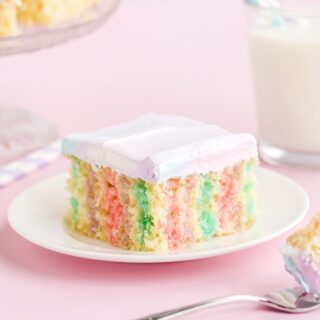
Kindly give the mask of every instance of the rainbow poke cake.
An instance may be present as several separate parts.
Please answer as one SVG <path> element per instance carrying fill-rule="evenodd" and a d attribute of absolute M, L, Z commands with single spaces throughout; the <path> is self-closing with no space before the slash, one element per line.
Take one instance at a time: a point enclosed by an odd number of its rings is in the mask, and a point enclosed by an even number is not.
<path fill-rule="evenodd" d="M 318 295 L 320 295 L 320 212 L 315 215 L 307 226 L 300 230 L 299 230 L 289 237 L 287 241 L 287 245 L 282 249 L 282 253 L 285 260 L 287 272 L 288 270 L 302 286 L 306 292 Z"/>
<path fill-rule="evenodd" d="M 66 217 L 66 222 L 69 228 L 89 237 L 102 240 L 114 246 L 130 250 L 162 252 L 184 248 L 196 243 L 207 241 L 215 237 L 238 233 L 253 225 L 257 217 L 255 168 L 258 164 L 256 139 L 251 134 L 233 134 L 214 125 L 207 124 L 180 116 L 165 116 L 149 114 L 133 121 L 87 133 L 70 135 L 62 143 L 63 154 L 71 161 L 70 175 L 67 183 L 70 194 L 70 207 Z"/>

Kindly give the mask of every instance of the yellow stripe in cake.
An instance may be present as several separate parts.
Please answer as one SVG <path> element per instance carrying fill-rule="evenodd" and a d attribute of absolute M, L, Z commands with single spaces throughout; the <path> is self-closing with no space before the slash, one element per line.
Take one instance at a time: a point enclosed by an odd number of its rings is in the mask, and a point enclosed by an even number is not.
<path fill-rule="evenodd" d="M 97 170 L 95 173 L 96 180 L 94 185 L 95 203 L 94 203 L 96 210 L 95 215 L 95 219 L 97 223 L 97 225 L 95 235 L 96 238 L 102 240 L 107 240 L 106 225 L 107 215 L 106 211 L 103 206 L 104 201 L 104 197 L 106 188 L 106 184 L 105 179 L 103 174 L 103 170 Z"/>
<path fill-rule="evenodd" d="M 182 180 L 180 186 L 181 186 L 179 196 L 179 204 L 181 219 L 180 217 L 181 239 L 183 243 L 183 247 L 201 237 L 201 231 L 196 213 L 197 211 L 197 200 L 199 196 L 199 191 L 196 187 L 198 184 L 198 177 L 194 175 L 190 175 Z"/>
<path fill-rule="evenodd" d="M 191 224 L 192 222 L 192 229 L 195 240 L 197 242 L 201 241 L 201 240 L 203 236 L 201 228 L 199 223 L 200 217 L 200 211 L 198 210 L 199 204 L 198 205 L 198 200 L 200 196 L 200 176 L 196 175 L 192 175 L 192 176 L 187 177 L 188 181 L 187 183 L 189 187 L 187 188 L 192 188 L 190 191 L 190 197 L 189 202 L 192 209 Z"/>
<path fill-rule="evenodd" d="M 121 203 L 124 217 L 122 222 L 121 227 L 122 234 L 119 235 L 119 242 L 121 243 L 121 247 L 127 249 L 133 249 L 133 244 L 130 238 L 130 231 L 132 228 L 133 223 L 130 218 L 129 209 L 130 198 L 129 197 L 129 191 L 132 185 L 132 179 L 122 175 L 116 175 L 116 187 L 118 191 L 118 195 L 120 203 Z"/>
<path fill-rule="evenodd" d="M 88 175 L 89 170 L 89 166 L 88 164 L 73 157 L 70 157 L 72 163 L 70 171 L 70 177 L 67 183 L 68 189 L 72 195 L 70 202 L 71 206 L 67 218 L 67 224 L 71 225 L 72 229 L 80 232 L 86 235 L 90 235 L 89 224 L 90 222 L 87 214 L 86 197 L 86 179 Z"/>
<path fill-rule="evenodd" d="M 241 219 L 242 227 L 247 228 L 251 226 L 255 222 L 257 213 L 257 202 L 256 195 L 257 183 L 255 174 L 254 169 L 257 165 L 257 160 L 251 159 L 246 161 L 242 162 L 241 166 L 240 175 L 240 191 L 238 197 L 239 204 L 242 206 L 241 211 L 241 215 L 240 213 Z"/>
<path fill-rule="evenodd" d="M 140 213 L 136 196 L 134 192 L 133 186 L 132 186 L 129 191 L 129 202 L 128 211 L 129 219 L 132 223 L 129 235 L 132 245 L 132 250 L 141 250 L 142 245 L 141 244 L 141 233 L 138 221 L 139 221 L 139 217 Z M 136 179 L 133 179 L 133 184 L 136 183 Z"/>
<path fill-rule="evenodd" d="M 152 233 L 146 235 L 145 240 L 145 244 L 148 249 L 152 251 L 168 251 L 168 244 L 167 237 L 165 233 L 165 228 L 167 220 L 168 208 L 168 204 L 165 198 L 163 190 L 165 188 L 164 184 L 157 184 L 147 183 L 146 185 L 149 202 L 149 213 L 152 217 L 153 223 Z"/>

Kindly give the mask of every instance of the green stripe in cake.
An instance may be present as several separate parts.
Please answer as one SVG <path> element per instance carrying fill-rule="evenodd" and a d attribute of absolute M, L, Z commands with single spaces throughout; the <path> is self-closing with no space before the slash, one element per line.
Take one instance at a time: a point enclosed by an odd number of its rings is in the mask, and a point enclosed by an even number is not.
<path fill-rule="evenodd" d="M 75 196 L 76 191 L 79 187 L 79 170 L 80 160 L 74 157 L 71 157 L 72 162 L 71 169 L 72 186 L 74 193 L 73 193 Z M 79 209 L 79 200 L 74 196 L 70 198 L 71 211 L 72 209 L 71 221 L 74 226 L 79 222 L 79 214 L 80 216 Z"/>
<path fill-rule="evenodd" d="M 68 158 L 71 160 L 70 175 L 68 184 L 68 188 L 72 194 L 72 196 L 70 199 L 70 211 L 68 224 L 69 222 L 74 230 L 87 231 L 89 227 L 87 224 L 87 210 L 84 206 L 84 200 L 87 198 L 83 196 L 86 194 L 86 182 L 88 175 L 88 171 L 89 165 L 75 157 L 71 156 Z"/>
<path fill-rule="evenodd" d="M 246 195 L 244 203 L 246 212 L 249 218 L 251 218 L 254 216 L 255 210 L 255 200 L 253 195 L 252 194 L 252 193 L 255 187 L 253 182 L 246 181 L 242 189 L 243 191 Z"/>
<path fill-rule="evenodd" d="M 70 202 L 72 209 L 72 222 L 73 224 L 77 224 L 79 220 L 79 202 L 76 198 L 72 197 L 71 196 Z"/>
<path fill-rule="evenodd" d="M 255 218 L 256 210 L 256 198 L 255 194 L 256 186 L 256 182 L 254 173 L 254 169 L 256 165 L 256 161 L 254 160 L 249 160 L 244 163 L 243 179 L 242 186 L 242 200 L 246 217 L 249 221 L 253 220 Z"/>
<path fill-rule="evenodd" d="M 204 211 L 201 212 L 200 217 L 200 226 L 203 233 L 204 237 L 208 239 L 209 238 L 213 235 L 216 229 L 216 225 L 217 225 L 215 217 L 213 217 L 212 213 L 209 211 L 204 210 Z"/>
<path fill-rule="evenodd" d="M 255 209 L 255 204 L 254 199 L 248 199 L 247 203 L 245 204 L 247 215 L 250 217 L 248 218 L 252 218 L 254 217 Z"/>
<path fill-rule="evenodd" d="M 199 206 L 200 210 L 199 221 L 200 227 L 204 237 L 207 239 L 211 237 L 216 230 L 217 226 L 216 216 L 215 218 L 214 213 L 211 207 L 212 198 L 212 194 L 214 189 L 214 184 L 211 176 L 208 174 L 203 176 L 200 185 L 200 189 Z"/>
<path fill-rule="evenodd" d="M 153 225 L 153 220 L 149 213 L 149 203 L 147 193 L 147 189 L 144 181 L 140 180 L 133 186 L 133 191 L 136 198 L 139 212 L 138 222 L 139 224 L 139 229 L 141 233 L 140 244 L 140 245 L 144 245 L 145 243 L 145 237 L 146 233 L 151 234 L 151 230 Z"/>
<path fill-rule="evenodd" d="M 244 203 L 246 211 L 247 214 L 250 219 L 254 218 L 254 217 L 256 210 L 256 200 L 255 196 L 256 184 L 255 177 L 253 172 L 255 165 L 255 161 L 246 161 L 245 164 L 246 171 L 245 176 L 245 180 L 242 191 L 245 195 L 244 200 L 245 198 Z"/>
<path fill-rule="evenodd" d="M 79 165 L 80 161 L 78 159 L 74 158 L 72 162 L 71 169 L 71 175 L 73 179 L 78 179 L 79 175 L 79 173 L 78 175 Z"/>

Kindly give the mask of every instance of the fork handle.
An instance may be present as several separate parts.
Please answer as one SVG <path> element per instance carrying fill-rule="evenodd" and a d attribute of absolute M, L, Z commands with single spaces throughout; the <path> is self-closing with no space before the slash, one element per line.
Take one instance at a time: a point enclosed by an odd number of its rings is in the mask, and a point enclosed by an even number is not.
<path fill-rule="evenodd" d="M 226 304 L 238 303 L 249 302 L 266 304 L 268 303 L 268 299 L 264 297 L 261 297 L 249 295 L 230 295 L 232 296 L 227 296 L 215 298 L 204 301 L 173 309 L 168 310 L 161 312 L 153 314 L 140 318 L 134 320 L 168 320 L 173 319 L 201 310 L 209 308 Z"/>

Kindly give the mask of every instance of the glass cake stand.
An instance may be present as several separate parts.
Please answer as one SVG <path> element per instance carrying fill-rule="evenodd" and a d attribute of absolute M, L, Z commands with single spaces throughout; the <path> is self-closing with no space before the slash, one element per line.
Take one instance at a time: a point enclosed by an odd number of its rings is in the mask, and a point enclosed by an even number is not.
<path fill-rule="evenodd" d="M 36 27 L 23 29 L 22 33 L 16 36 L 4 37 L 0 37 L 0 56 L 16 55 L 40 50 L 58 45 L 81 37 L 94 31 L 107 21 L 118 6 L 119 0 L 100 0 L 91 10 L 77 20 L 73 20 L 54 28 Z M 57 135 L 57 131 L 51 123 L 25 110 L 0 106 L 0 166 L 10 161 L 14 160 L 20 156 L 45 145 L 56 139 Z"/>
<path fill-rule="evenodd" d="M 8 37 L 0 37 L 0 56 L 18 54 L 35 51 L 46 48 L 55 46 L 83 36 L 95 30 L 107 21 L 118 5 L 119 0 L 100 0 L 99 3 L 92 8 L 82 17 L 54 28 L 39 27 L 35 27 L 24 29 L 22 33 L 16 36 Z"/>

